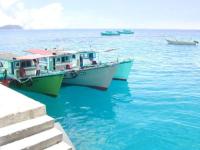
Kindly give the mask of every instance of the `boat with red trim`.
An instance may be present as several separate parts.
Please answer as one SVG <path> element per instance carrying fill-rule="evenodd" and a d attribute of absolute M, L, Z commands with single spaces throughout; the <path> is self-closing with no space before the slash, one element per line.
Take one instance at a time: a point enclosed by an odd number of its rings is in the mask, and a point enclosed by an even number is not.
<path fill-rule="evenodd" d="M 62 72 L 50 72 L 46 69 L 40 69 L 40 73 L 38 75 L 37 73 L 38 69 L 36 64 L 37 62 L 38 64 L 40 59 L 44 59 L 48 56 L 40 55 L 32 55 L 18 56 L 14 54 L 10 53 L 1 52 L 0 55 L 0 61 L 1 83 L 5 85 L 14 88 L 19 88 L 27 90 L 41 93 L 53 96 L 58 96 L 59 92 L 64 75 Z"/>

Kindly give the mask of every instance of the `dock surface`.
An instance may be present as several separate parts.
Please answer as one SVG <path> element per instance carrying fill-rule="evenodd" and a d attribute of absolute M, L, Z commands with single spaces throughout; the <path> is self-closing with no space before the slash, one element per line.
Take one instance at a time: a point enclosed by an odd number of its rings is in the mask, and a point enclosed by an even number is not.
<path fill-rule="evenodd" d="M 61 150 L 73 150 L 74 148 L 71 142 L 66 142 L 65 138 L 66 134 L 56 126 L 53 118 L 47 115 L 45 105 L 42 104 L 15 91 L 4 86 L 0 84 L 0 150 L 14 150 L 12 149 L 19 150 L 23 149 L 36 150 L 50 149 Z"/>

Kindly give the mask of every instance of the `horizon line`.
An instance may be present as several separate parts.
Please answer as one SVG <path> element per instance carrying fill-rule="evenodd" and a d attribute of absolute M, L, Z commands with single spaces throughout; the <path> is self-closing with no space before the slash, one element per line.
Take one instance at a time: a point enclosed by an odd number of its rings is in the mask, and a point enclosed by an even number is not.
<path fill-rule="evenodd" d="M 111 30 L 109 29 L 114 30 L 128 29 L 135 30 L 200 30 L 200 27 L 199 29 L 195 28 L 196 29 L 186 28 L 181 29 L 179 28 L 180 29 L 176 28 L 36 28 L 38 29 L 33 28 L 29 28 L 29 29 L 24 28 L 21 30 L 109 30 L 107 29 Z"/>

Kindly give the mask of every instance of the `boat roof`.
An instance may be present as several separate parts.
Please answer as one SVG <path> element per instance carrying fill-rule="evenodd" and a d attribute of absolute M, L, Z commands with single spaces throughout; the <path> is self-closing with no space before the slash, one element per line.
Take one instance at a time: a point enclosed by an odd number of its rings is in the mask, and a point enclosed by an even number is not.
<path fill-rule="evenodd" d="M 90 52 L 94 53 L 98 53 L 96 51 L 92 50 L 84 50 L 82 51 L 77 52 L 80 53 L 92 53 Z"/>
<path fill-rule="evenodd" d="M 111 49 L 107 49 L 103 51 L 99 51 L 91 50 L 87 50 L 79 51 L 79 53 L 94 53 L 105 52 L 109 52 L 114 51 L 119 49 L 116 48 L 109 48 Z"/>
<path fill-rule="evenodd" d="M 25 55 L 21 56 L 8 52 L 0 52 L 0 59 L 3 60 L 9 61 L 20 60 L 30 60 L 43 58 L 48 57 L 54 56 L 52 54 L 50 55 L 45 55 L 37 54 Z"/>
<path fill-rule="evenodd" d="M 0 52 L 0 59 L 5 60 L 9 60 L 10 61 L 16 58 L 17 57 L 19 57 L 17 55 L 9 52 Z"/>
<path fill-rule="evenodd" d="M 16 57 L 16 60 L 31 60 L 43 58 L 50 57 L 54 55 L 47 55 L 35 54 L 31 54 L 33 55 L 28 55 L 20 56 Z"/>
<path fill-rule="evenodd" d="M 48 55 L 53 55 L 51 56 L 56 55 L 66 55 L 78 53 L 75 51 L 58 49 L 47 50 L 41 49 L 29 49 L 31 50 L 27 50 L 25 51 L 33 54 Z"/>
<path fill-rule="evenodd" d="M 25 51 L 33 54 L 47 55 L 52 55 L 52 52 L 47 50 L 41 49 L 29 49 L 31 50 L 27 50 Z"/>

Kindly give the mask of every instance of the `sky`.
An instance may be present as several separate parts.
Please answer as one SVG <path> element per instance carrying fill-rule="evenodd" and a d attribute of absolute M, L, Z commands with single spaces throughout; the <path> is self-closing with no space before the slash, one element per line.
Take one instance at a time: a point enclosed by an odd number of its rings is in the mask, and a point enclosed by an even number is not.
<path fill-rule="evenodd" d="M 81 28 L 121 28 L 164 29 L 200 29 L 200 0 L 130 0 L 0 0 L 0 26 L 11 24 L 20 25 L 27 29 L 46 29 Z"/>

